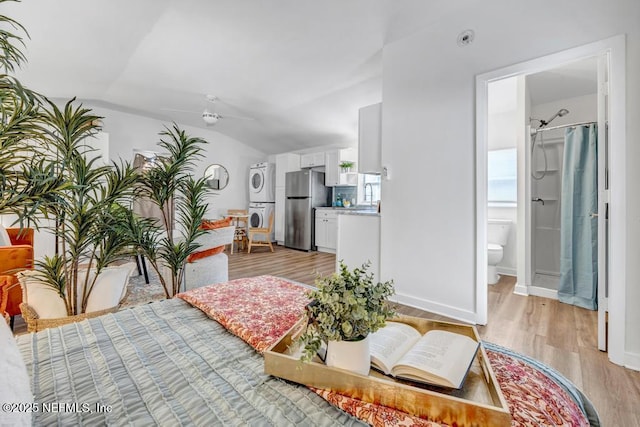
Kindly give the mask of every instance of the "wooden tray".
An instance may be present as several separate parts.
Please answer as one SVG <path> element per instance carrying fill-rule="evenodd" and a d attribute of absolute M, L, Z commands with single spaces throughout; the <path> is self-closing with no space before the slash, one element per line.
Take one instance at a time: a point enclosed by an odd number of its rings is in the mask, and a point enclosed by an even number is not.
<path fill-rule="evenodd" d="M 304 326 L 304 319 L 291 328 L 280 340 L 264 353 L 265 373 L 298 383 L 318 388 L 332 390 L 344 395 L 393 408 L 434 421 L 448 424 L 506 426 L 511 426 L 511 414 L 488 360 L 484 347 L 481 345 L 461 389 L 453 390 L 394 379 L 374 370 L 365 376 L 337 368 L 328 367 L 318 358 L 308 363 L 301 362 L 298 355 L 293 354 L 292 344 L 302 331 Z M 466 335 L 477 341 L 481 341 L 474 326 L 407 316 L 401 316 L 393 320 L 412 325 L 423 334 L 432 329 L 441 329 Z"/>

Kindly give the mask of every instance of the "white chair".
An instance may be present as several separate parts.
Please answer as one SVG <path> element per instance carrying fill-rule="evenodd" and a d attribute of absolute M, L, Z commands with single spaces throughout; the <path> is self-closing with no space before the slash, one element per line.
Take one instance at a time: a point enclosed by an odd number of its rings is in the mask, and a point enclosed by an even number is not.
<path fill-rule="evenodd" d="M 221 252 L 214 255 L 204 257 L 185 264 L 185 289 L 187 290 L 212 284 L 228 281 L 228 257 L 226 253 Z M 202 245 L 198 250 L 203 252 L 212 249 L 222 247 L 228 244 L 233 244 L 235 233 L 235 225 L 225 227 L 207 230 L 208 231 L 196 241 Z"/>

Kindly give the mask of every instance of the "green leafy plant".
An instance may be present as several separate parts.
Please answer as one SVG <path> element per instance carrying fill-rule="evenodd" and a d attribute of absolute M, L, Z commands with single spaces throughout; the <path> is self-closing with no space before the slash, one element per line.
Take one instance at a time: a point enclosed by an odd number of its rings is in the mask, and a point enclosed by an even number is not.
<path fill-rule="evenodd" d="M 349 170 L 354 166 L 354 162 L 348 161 L 342 161 L 338 166 L 344 170 Z"/>
<path fill-rule="evenodd" d="M 98 118 L 88 108 L 74 107 L 72 99 L 61 109 L 45 97 L 24 87 L 12 74 L 27 60 L 21 49 L 25 44 L 22 34 L 28 37 L 25 28 L 16 21 L 0 14 L 1 33 L 0 38 L 0 214 L 15 214 L 19 223 L 51 230 L 56 238 L 55 254 L 35 263 L 44 282 L 55 289 L 65 302 L 68 316 L 83 313 L 99 272 L 105 267 L 117 260 L 129 255 L 130 242 L 125 237 L 130 234 L 130 225 L 135 222 L 130 211 L 126 208 L 133 195 L 133 184 L 137 178 L 132 168 L 127 164 L 100 165 L 96 156 L 92 154 L 91 139 L 99 131 Z M 97 274 L 90 275 L 84 265 L 90 265 Z"/>
<path fill-rule="evenodd" d="M 40 158 L 40 164 L 48 171 L 54 172 L 57 179 L 66 184 L 40 201 L 39 209 L 50 222 L 45 228 L 56 236 L 56 253 L 52 256 L 45 256 L 43 261 L 36 261 L 36 266 L 46 284 L 54 288 L 65 301 L 68 316 L 85 312 L 87 301 L 99 274 L 104 268 L 135 253 L 130 228 L 136 222 L 129 208 L 134 192 L 137 175 L 132 166 L 126 162 L 103 164 L 91 146 L 91 140 L 99 130 L 98 119 L 89 109 L 73 105 L 73 98 L 61 109 L 48 100 L 43 115 L 43 137 L 33 155 Z M 87 266 L 91 267 L 96 274 L 90 274 Z"/>
<path fill-rule="evenodd" d="M 13 73 L 27 60 L 21 49 L 24 45 L 23 35 L 28 36 L 24 27 L 14 20 L 4 15 L 0 15 L 0 25 L 2 29 L 0 39 L 0 213 L 18 215 L 21 223 L 35 219 L 44 203 L 51 200 L 50 196 L 67 185 L 56 172 L 54 165 L 33 154 L 32 145 L 44 137 L 42 125 L 42 107 L 43 97 L 23 86 Z M 2 4 L 8 0 L 0 0 Z"/>
<path fill-rule="evenodd" d="M 188 256 L 197 250 L 200 245 L 196 243 L 197 238 L 206 232 L 199 227 L 208 207 L 204 199 L 208 193 L 205 176 L 194 180 L 195 161 L 202 156 L 203 145 L 207 143 L 204 139 L 189 136 L 175 124 L 159 134 L 161 138 L 159 145 L 169 154 L 153 167 L 141 172 L 139 182 L 139 197 L 144 197 L 160 209 L 162 221 L 146 220 L 135 238 L 141 254 L 147 257 L 153 268 L 157 272 L 167 298 L 171 298 L 179 291 L 184 279 L 184 269 Z M 171 274 L 164 274 L 167 269 Z"/>
<path fill-rule="evenodd" d="M 373 274 L 366 272 L 371 263 L 366 263 L 352 271 L 341 261 L 339 271 L 330 276 L 318 277 L 315 283 L 318 288 L 310 293 L 311 302 L 306 309 L 308 320 L 308 326 L 297 341 L 303 348 L 301 360 L 310 361 L 321 347 L 322 343 L 332 340 L 341 341 L 357 341 L 365 338 L 369 333 L 374 332 L 385 325 L 386 320 L 394 316 L 395 312 L 388 301 L 388 297 L 394 294 L 393 281 L 374 283 Z"/>

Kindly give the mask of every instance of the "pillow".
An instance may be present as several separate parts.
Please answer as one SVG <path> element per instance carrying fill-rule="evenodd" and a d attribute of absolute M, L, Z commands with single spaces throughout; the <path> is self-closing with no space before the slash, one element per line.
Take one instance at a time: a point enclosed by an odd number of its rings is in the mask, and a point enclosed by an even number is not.
<path fill-rule="evenodd" d="M 67 312 L 65 303 L 56 290 L 44 283 L 39 272 L 32 270 L 25 270 L 17 273 L 23 292 L 23 301 L 33 308 L 41 319 L 49 319 L 67 317 Z"/>
<path fill-rule="evenodd" d="M 231 225 L 232 221 L 232 217 L 228 217 L 230 218 L 226 218 L 217 220 L 202 220 L 200 228 L 205 229 L 214 229 L 226 227 Z"/>
<path fill-rule="evenodd" d="M 0 224 L 0 246 L 11 246 L 12 244 L 11 240 L 7 231 L 5 227 Z"/>
<path fill-rule="evenodd" d="M 30 381 L 24 361 L 19 351 L 14 337 L 6 323 L 0 318 L 0 405 L 18 403 L 23 404 L 28 410 L 28 405 L 34 402 L 30 387 Z M 27 410 L 17 411 L 10 411 L 0 410 L 0 426 L 30 426 L 32 421 L 31 418 L 31 412 Z"/>
<path fill-rule="evenodd" d="M 220 246 L 193 253 L 188 256 L 187 261 L 188 263 L 192 263 L 200 259 L 211 256 L 216 255 L 223 252 L 225 248 L 225 245 Z"/>
<path fill-rule="evenodd" d="M 87 300 L 87 304 L 85 312 L 94 312 L 117 307 L 126 294 L 126 289 L 130 276 L 136 267 L 134 261 L 116 266 L 110 266 L 105 268 L 101 271 Z"/>

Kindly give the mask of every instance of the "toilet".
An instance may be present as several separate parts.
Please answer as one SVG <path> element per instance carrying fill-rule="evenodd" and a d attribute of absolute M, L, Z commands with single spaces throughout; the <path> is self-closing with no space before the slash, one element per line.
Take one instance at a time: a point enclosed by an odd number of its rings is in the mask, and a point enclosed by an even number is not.
<path fill-rule="evenodd" d="M 496 219 L 489 219 L 488 222 L 487 234 L 488 248 L 488 279 L 488 284 L 494 284 L 499 281 L 499 277 L 496 266 L 503 260 L 503 248 L 507 243 L 512 222 L 510 220 Z"/>

